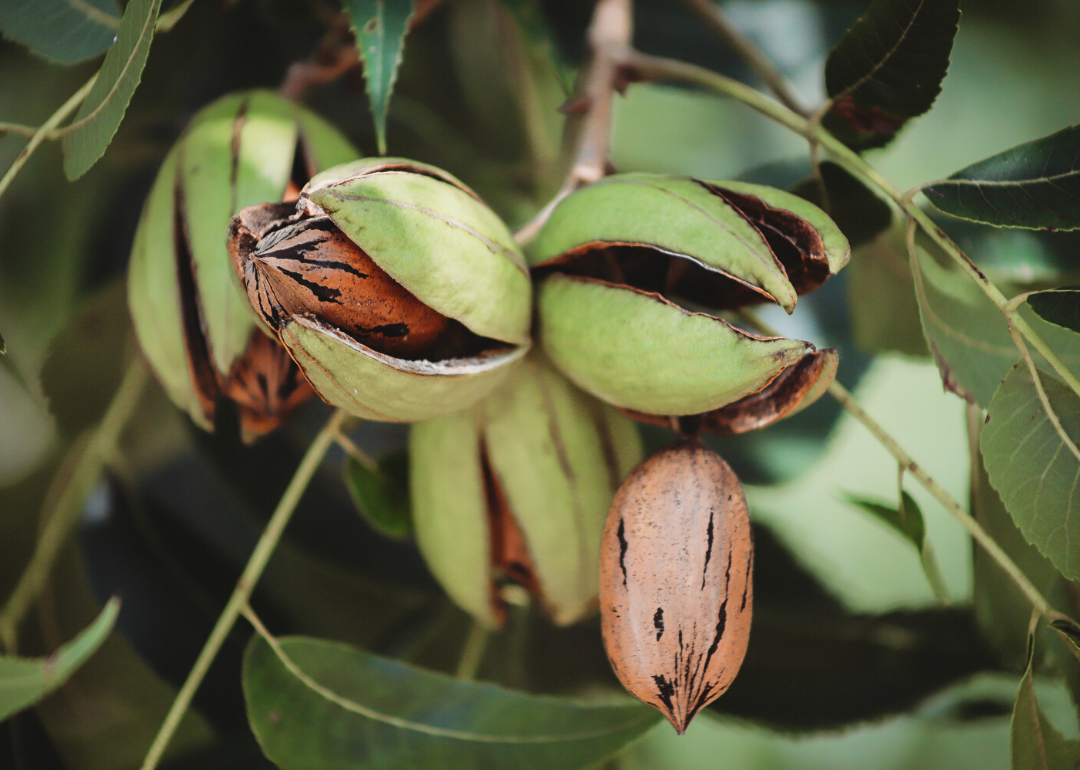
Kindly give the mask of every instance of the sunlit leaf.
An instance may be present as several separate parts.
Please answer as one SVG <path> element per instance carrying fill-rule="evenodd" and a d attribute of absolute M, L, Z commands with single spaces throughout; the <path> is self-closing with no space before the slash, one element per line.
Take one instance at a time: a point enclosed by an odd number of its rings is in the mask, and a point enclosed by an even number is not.
<path fill-rule="evenodd" d="M 334 643 L 302 637 L 279 639 L 277 651 L 263 637 L 255 637 L 246 652 L 243 679 L 250 724 L 267 757 L 284 770 L 360 767 L 381 769 L 431 767 L 475 768 L 502 767 L 563 770 L 588 766 L 610 756 L 654 725 L 660 716 L 647 707 L 626 700 L 594 705 L 506 690 L 492 685 L 461 681 Z"/>
<path fill-rule="evenodd" d="M 983 431 L 980 443 L 990 482 L 998 492 L 1024 537 L 1044 554 L 1064 576 L 1072 580 L 1080 579 L 1080 550 L 1069 546 L 1080 530 L 1080 501 L 1077 497 L 1077 486 L 1080 481 L 1080 451 L 1076 443 L 1080 438 L 1080 398 L 1057 378 L 1045 372 L 1040 372 L 1040 380 L 1048 402 L 1059 425 L 1055 425 L 1040 398 L 1030 371 L 1023 363 L 1017 363 L 996 391 L 988 407 L 988 421 Z"/>
<path fill-rule="evenodd" d="M 11 657 L 0 657 L 0 721 L 40 700 L 66 682 L 68 677 L 98 649 L 114 626 L 119 611 L 120 601 L 114 598 L 107 603 L 93 623 L 47 658 L 34 659 Z"/>
<path fill-rule="evenodd" d="M 120 20 L 120 9 L 116 0 L 7 0 L 0 3 L 0 31 L 6 37 L 26 45 L 38 54 L 62 64 L 72 64 L 97 55 L 109 48 L 116 38 Z"/>
<path fill-rule="evenodd" d="M 924 519 L 918 503 L 904 490 L 899 508 L 851 496 L 847 497 L 848 501 L 876 517 L 899 533 L 912 544 L 919 553 L 924 573 L 936 597 L 944 603 L 949 603 L 949 592 L 942 576 L 931 544 L 926 537 Z"/>
<path fill-rule="evenodd" d="M 408 455 L 403 452 L 390 455 L 382 459 L 374 469 L 369 468 L 351 456 L 347 456 L 344 465 L 344 474 L 346 485 L 357 508 L 372 527 L 386 536 L 397 538 L 407 538 L 412 535 L 413 527 L 411 516 L 408 483 Z"/>
<path fill-rule="evenodd" d="M 823 124 L 849 145 L 859 150 L 886 145 L 906 121 L 928 111 L 939 93 L 949 65 L 949 59 L 960 16 L 959 0 L 874 0 L 869 9 L 844 35 L 830 51 L 824 68 L 828 95 L 835 101 Z"/>
<path fill-rule="evenodd" d="M 953 216 L 1001 227 L 1058 230 L 1080 229 L 1080 125 L 1069 127 L 1046 137 L 1017 146 L 967 167 L 923 190 L 928 200 L 939 209 Z"/>
<path fill-rule="evenodd" d="M 386 155 L 386 122 L 389 103 L 403 53 L 404 41 L 414 9 L 412 0 L 348 0 L 345 5 L 351 17 L 351 25 L 356 37 L 356 43 L 364 66 L 365 76 L 371 111 L 374 118 L 379 154 Z"/>
<path fill-rule="evenodd" d="M 1049 322 L 1080 333 L 1080 286 L 1071 286 L 1034 293 L 1027 298 L 1027 302 L 1040 317 Z"/>
<path fill-rule="evenodd" d="M 1027 665 L 1019 688 L 1012 715 L 1010 735 L 1012 770 L 1061 770 L 1080 766 L 1080 741 L 1066 740 L 1048 720 L 1039 705 L 1035 694 L 1032 668 L 1033 640 L 1029 640 Z"/>
<path fill-rule="evenodd" d="M 919 303 L 923 329 L 947 388 L 983 406 L 987 406 L 999 383 L 1009 372 L 1019 354 L 1009 334 L 1003 315 L 970 278 L 959 271 L 943 267 L 920 245 L 917 250 L 916 295 Z M 1074 333 L 1043 321 L 1030 311 L 1025 311 L 1025 318 L 1071 369 L 1080 371 L 1080 350 L 1075 343 Z"/>
<path fill-rule="evenodd" d="M 130 0 L 119 25 L 116 44 L 109 49 L 98 75 L 97 79 L 75 117 L 69 133 L 65 134 L 62 141 L 65 173 L 70 180 L 77 179 L 93 166 L 106 150 L 122 120 L 132 96 L 138 85 L 147 59 L 161 0 Z"/>

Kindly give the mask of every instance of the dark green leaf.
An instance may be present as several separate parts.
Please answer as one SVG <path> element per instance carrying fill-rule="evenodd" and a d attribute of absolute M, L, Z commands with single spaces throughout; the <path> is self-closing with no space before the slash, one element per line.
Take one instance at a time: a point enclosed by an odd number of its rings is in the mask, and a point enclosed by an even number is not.
<path fill-rule="evenodd" d="M 1040 371 L 1040 379 L 1048 402 L 1061 428 L 1054 425 L 1040 398 L 1028 367 L 1021 362 L 1014 366 L 995 393 L 988 407 L 988 418 L 980 443 L 989 478 L 1026 540 L 1036 546 L 1067 579 L 1080 579 L 1080 550 L 1069 546 L 1080 529 L 1080 507 L 1077 503 L 1077 485 L 1080 478 L 1080 451 L 1075 444 L 1080 437 L 1080 398 L 1054 376 Z"/>
<path fill-rule="evenodd" d="M 825 198 L 823 199 L 821 186 L 813 176 L 799 182 L 791 191 L 797 195 L 825 209 L 847 238 L 852 248 L 869 241 L 888 228 L 892 220 L 892 212 L 888 204 L 842 167 L 830 161 L 820 163 L 820 170 L 825 189 Z"/>
<path fill-rule="evenodd" d="M 124 364 L 133 352 L 128 344 L 129 318 L 123 281 L 115 281 L 88 299 L 51 343 L 48 356 L 41 372 L 41 383 L 58 426 L 65 435 L 72 436 L 98 422 L 104 413 L 120 381 Z"/>
<path fill-rule="evenodd" d="M 552 30 L 538 0 L 501 0 L 502 4 L 509 9 L 517 22 L 519 28 L 530 41 L 532 48 L 545 54 L 553 66 L 564 94 L 568 99 L 573 92 L 572 72 L 556 43 Z"/>
<path fill-rule="evenodd" d="M 1031 603 L 995 560 L 980 546 L 973 550 L 973 604 L 974 614 L 985 639 L 998 653 L 1003 663 L 1016 671 L 1024 667 Z M 968 421 L 970 450 L 972 467 L 970 503 L 973 517 L 1014 562 L 1040 592 L 1048 596 L 1059 575 L 1052 564 L 1032 545 L 1025 540 L 987 476 L 979 449 L 979 440 L 983 427 L 982 410 L 974 410 Z"/>
<path fill-rule="evenodd" d="M 6 355 L 7 352 L 6 347 L 6 343 L 0 334 L 0 355 Z"/>
<path fill-rule="evenodd" d="M 404 41 L 410 18 L 414 11 L 412 0 L 348 0 L 345 4 L 351 18 L 351 25 L 356 37 L 356 42 L 364 67 L 371 112 L 374 118 L 379 154 L 386 155 L 386 121 L 389 103 L 403 53 Z"/>
<path fill-rule="evenodd" d="M 927 199 L 939 209 L 953 216 L 1001 227 L 1056 230 L 1080 229 L 1080 124 L 1040 139 L 1020 145 L 967 167 L 945 179 L 923 189 Z"/>
<path fill-rule="evenodd" d="M 345 483 L 358 509 L 373 528 L 388 537 L 401 538 L 411 537 L 413 530 L 410 507 L 408 480 L 408 455 L 401 451 L 381 459 L 375 469 L 370 469 L 351 456 L 346 457 L 344 468 Z"/>
<path fill-rule="evenodd" d="M 919 309 L 905 245 L 905 222 L 899 221 L 882 235 L 854 250 L 848 267 L 847 304 L 851 318 L 851 331 L 857 348 L 869 352 L 897 351 L 911 356 L 925 356 L 929 355 L 919 316 Z"/>
<path fill-rule="evenodd" d="M 47 658 L 32 659 L 12 657 L 0 657 L 0 721 L 40 700 L 59 687 L 99 648 L 114 626 L 119 610 L 120 601 L 114 597 L 107 603 L 93 623 Z"/>
<path fill-rule="evenodd" d="M 846 143 L 859 150 L 886 145 L 906 121 L 928 111 L 939 93 L 949 65 L 949 59 L 960 16 L 959 0 L 874 0 L 867 12 L 848 30 L 829 53 L 824 70 L 828 95 L 835 101 L 823 124 Z"/>
<path fill-rule="evenodd" d="M 990 401 L 999 382 L 1006 376 L 1019 355 L 1008 332 L 1003 316 L 996 307 L 965 273 L 943 267 L 922 247 L 918 245 L 915 284 L 924 332 L 947 388 L 985 407 Z M 1074 333 L 1045 322 L 1029 311 L 1024 313 L 1026 319 L 1072 370 L 1080 370 L 1080 352 L 1075 343 Z"/>
<path fill-rule="evenodd" d="M 1046 718 L 1036 699 L 1032 672 L 1033 640 L 1029 640 L 1029 647 L 1027 665 L 1019 688 L 1012 715 L 1010 735 L 1012 770 L 1063 770 L 1080 766 L 1080 741 L 1066 740 Z"/>
<path fill-rule="evenodd" d="M 68 0 L 1 0 L 0 5 L 0 30 L 6 37 L 26 45 L 40 55 L 62 64 L 72 64 L 97 55 L 109 48 L 115 40 L 120 22 L 120 8 L 115 0 L 82 0 L 75 2 Z"/>
<path fill-rule="evenodd" d="M 64 170 L 69 180 L 77 179 L 93 166 L 106 150 L 122 120 L 132 96 L 138 85 L 147 59 L 161 0 L 130 0 L 119 25 L 116 44 L 111 47 L 105 58 L 94 85 L 79 110 L 71 126 L 71 131 L 63 136 Z"/>
<path fill-rule="evenodd" d="M 944 603 L 948 603 L 948 590 L 940 571 L 932 546 L 925 536 L 925 525 L 923 515 L 917 503 L 907 492 L 902 491 L 900 507 L 896 508 L 879 503 L 847 495 L 848 501 L 875 516 L 906 538 L 919 552 L 924 573 L 936 597 Z"/>
<path fill-rule="evenodd" d="M 1080 626 L 1068 619 L 1055 619 L 1049 624 L 1067 644 L 1070 651 L 1074 656 L 1080 658 Z"/>
<path fill-rule="evenodd" d="M 1080 333 L 1080 286 L 1071 286 L 1034 293 L 1027 298 L 1027 302 L 1040 317 L 1049 322 Z"/>
<path fill-rule="evenodd" d="M 253 639 L 245 656 L 243 680 L 250 724 L 267 757 L 284 770 L 360 767 L 383 769 L 429 767 L 477 768 L 502 767 L 569 770 L 600 762 L 655 725 L 659 717 L 651 708 L 625 701 L 594 705 L 511 691 L 491 685 L 466 682 L 385 659 L 339 644 L 299 637 L 278 640 L 278 650 L 260 636 Z"/>

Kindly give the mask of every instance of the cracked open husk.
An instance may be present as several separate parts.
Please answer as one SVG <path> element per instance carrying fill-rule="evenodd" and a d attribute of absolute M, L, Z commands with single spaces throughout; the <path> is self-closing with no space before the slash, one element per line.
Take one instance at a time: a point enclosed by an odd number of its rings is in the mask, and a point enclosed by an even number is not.
<path fill-rule="evenodd" d="M 414 422 L 433 418 L 469 407 L 498 385 L 530 347 L 531 286 L 522 255 L 502 221 L 462 183 L 437 168 L 406 160 L 378 157 L 345 164 L 318 175 L 303 189 L 296 211 L 270 206 L 246 208 L 233 222 L 229 249 L 252 306 L 288 349 L 318 394 L 327 402 L 365 419 Z"/>
<path fill-rule="evenodd" d="M 269 91 L 252 91 L 225 96 L 197 113 L 162 165 L 143 210 L 133 245 L 128 277 L 128 299 L 134 326 L 143 354 L 171 399 L 204 429 L 213 429 L 219 398 L 237 402 L 242 432 L 248 440 L 275 427 L 300 403 L 310 397 L 311 390 L 284 350 L 262 331 L 233 272 L 226 246 L 229 221 L 243 206 L 297 196 L 301 187 L 319 170 L 356 156 L 356 152 L 335 129 L 307 110 Z"/>

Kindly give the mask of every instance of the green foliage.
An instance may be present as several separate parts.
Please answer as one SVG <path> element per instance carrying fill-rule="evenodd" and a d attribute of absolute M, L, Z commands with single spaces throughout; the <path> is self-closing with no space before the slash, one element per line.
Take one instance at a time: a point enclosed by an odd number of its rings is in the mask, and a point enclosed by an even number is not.
<path fill-rule="evenodd" d="M 892 211 L 888 204 L 879 197 L 862 182 L 841 166 L 830 161 L 820 163 L 821 181 L 812 176 L 805 179 L 792 188 L 792 192 L 826 210 L 847 239 L 852 249 L 868 242 L 887 229 L 892 221 Z"/>
<path fill-rule="evenodd" d="M 120 7 L 116 0 L 86 0 L 76 3 L 69 0 L 11 0 L 0 3 L 0 33 L 31 48 L 35 53 L 62 64 L 74 64 L 102 53 L 114 43 L 120 23 Z"/>
<path fill-rule="evenodd" d="M 1080 397 L 1052 375 L 1039 371 L 1039 384 L 1034 381 L 1028 368 L 1021 362 L 1013 366 L 988 405 L 988 422 L 981 437 L 981 448 L 990 480 L 1026 539 L 1037 547 L 1064 576 L 1072 580 L 1080 579 L 1080 553 L 1070 546 L 1071 533 L 1080 525 L 1080 512 L 1074 508 L 1076 481 L 1080 473 L 1080 452 L 1076 443 L 1080 436 Z M 1046 395 L 1043 402 L 1039 389 Z"/>
<path fill-rule="evenodd" d="M 1061 288 L 1033 293 L 1027 297 L 1027 302 L 1039 317 L 1049 322 L 1074 331 L 1080 332 L 1080 287 L 1061 287 Z"/>
<path fill-rule="evenodd" d="M 1027 663 L 1017 695 L 1012 716 L 1010 741 L 1013 770 L 1059 770 L 1080 766 L 1080 741 L 1066 739 L 1047 719 L 1036 698 L 1032 668 L 1034 645 L 1034 639 L 1029 636 Z"/>
<path fill-rule="evenodd" d="M 70 180 L 78 179 L 96 163 L 108 147 L 122 120 L 132 97 L 142 77 L 162 0 L 132 0 L 127 6 L 118 28 L 115 45 L 110 47 L 94 84 L 63 138 L 64 164 L 65 173 Z"/>
<path fill-rule="evenodd" d="M 370 468 L 355 457 L 347 456 L 344 461 L 343 472 L 346 485 L 357 508 L 371 526 L 383 535 L 395 538 L 411 538 L 413 527 L 409 506 L 408 477 L 408 456 L 403 452 L 389 455 L 381 459 L 375 468 Z"/>
<path fill-rule="evenodd" d="M 285 770 L 300 770 L 361 765 L 374 768 L 412 768 L 420 766 L 451 766 L 463 768 L 512 767 L 538 770 L 586 767 L 601 761 L 655 725 L 660 716 L 642 705 L 625 702 L 593 705 L 508 691 L 492 685 L 459 681 L 342 645 L 309 638 L 283 638 L 272 644 L 257 636 L 247 650 L 244 667 L 244 685 L 251 726 L 268 757 Z"/>
<path fill-rule="evenodd" d="M 867 12 L 845 34 L 830 51 L 825 68 L 826 89 L 834 103 L 824 125 L 857 150 L 886 145 L 906 121 L 928 111 L 940 92 L 949 64 L 949 58 L 960 17 L 959 0 L 874 0 Z"/>
<path fill-rule="evenodd" d="M 375 123 L 378 150 L 380 155 L 386 155 L 386 125 L 389 103 L 402 59 L 405 38 L 414 9 L 413 0 L 348 0 L 346 6 L 357 42 L 357 48 L 364 65 L 365 77 L 371 110 Z"/>
<path fill-rule="evenodd" d="M 949 592 L 940 571 L 932 545 L 926 537 L 925 525 L 922 513 L 917 503 L 906 491 L 902 491 L 900 505 L 896 508 L 848 495 L 848 501 L 876 517 L 899 533 L 912 544 L 919 553 L 924 573 L 936 597 L 943 603 L 949 603 Z"/>
<path fill-rule="evenodd" d="M 1043 138 L 1022 144 L 960 170 L 947 179 L 928 186 L 925 191 L 928 200 L 941 210 L 953 216 L 1001 227 L 1056 230 L 1072 230 L 1080 228 L 1080 126 L 1072 126 Z"/>
<path fill-rule="evenodd" d="M 64 684 L 74 671 L 97 651 L 114 626 L 120 607 L 120 601 L 114 598 L 104 607 L 96 620 L 71 641 L 65 644 L 47 658 L 35 659 L 0 656 L 0 721 L 38 701 Z"/>

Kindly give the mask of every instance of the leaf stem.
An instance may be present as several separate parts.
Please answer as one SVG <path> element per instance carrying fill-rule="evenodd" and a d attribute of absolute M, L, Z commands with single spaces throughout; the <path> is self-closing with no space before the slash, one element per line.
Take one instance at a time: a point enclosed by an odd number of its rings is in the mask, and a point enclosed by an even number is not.
<path fill-rule="evenodd" d="M 56 127 L 80 106 L 97 80 L 98 74 L 96 73 L 77 91 L 43 124 L 35 131 L 0 181 L 0 197 L 7 190 L 12 181 L 39 146 L 47 139 L 52 139 Z"/>
<path fill-rule="evenodd" d="M 141 766 L 142 770 L 151 770 L 156 767 L 218 651 L 228 636 L 237 618 L 242 612 L 305 490 L 330 446 L 335 440 L 339 427 L 347 415 L 338 409 L 313 440 L 280 500 L 246 565 L 226 605 L 172 705 Z"/>
<path fill-rule="evenodd" d="M 757 45 L 731 22 L 720 6 L 711 0 L 682 0 L 683 4 L 703 21 L 709 29 L 740 57 L 775 96 L 782 103 L 794 112 L 804 116 L 809 114 L 794 96 L 788 80 Z"/>
<path fill-rule="evenodd" d="M 1048 619 L 1057 618 L 1058 614 L 1008 555 L 969 513 L 932 477 L 921 467 L 912 458 L 881 425 L 868 414 L 845 387 L 835 381 L 828 388 L 829 394 L 850 414 L 865 426 L 894 457 L 901 466 L 914 477 L 946 508 L 997 563 L 1002 570 L 1009 576 L 1038 612 Z"/>
<path fill-rule="evenodd" d="M 129 366 L 101 421 L 93 431 L 85 435 L 85 446 L 70 475 L 62 479 L 63 487 L 58 490 L 51 489 L 42 512 L 43 527 L 30 560 L 0 613 L 0 643 L 10 652 L 16 652 L 18 627 L 47 582 L 57 556 L 77 522 L 86 494 L 99 476 L 115 449 L 121 434 L 132 415 L 148 380 L 148 375 L 140 360 L 136 358 Z M 62 480 L 59 472 L 54 484 Z"/>

